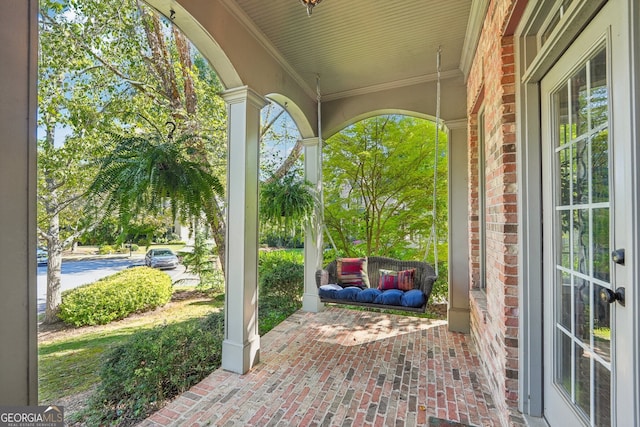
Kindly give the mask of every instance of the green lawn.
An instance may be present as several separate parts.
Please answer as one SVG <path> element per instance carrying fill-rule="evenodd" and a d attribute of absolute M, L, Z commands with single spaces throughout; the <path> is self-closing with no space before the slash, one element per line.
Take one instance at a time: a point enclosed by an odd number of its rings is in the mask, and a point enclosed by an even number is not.
<path fill-rule="evenodd" d="M 52 332 L 42 331 L 39 340 L 39 400 L 44 403 L 51 403 L 62 397 L 73 395 L 90 389 L 99 381 L 98 368 L 100 358 L 104 351 L 113 345 L 121 343 L 135 332 L 153 327 L 168 322 L 179 322 L 203 316 L 213 311 L 218 310 L 224 305 L 224 296 L 218 296 L 212 299 L 203 297 L 172 302 L 165 307 L 143 315 L 134 315 L 129 318 L 103 326 L 65 329 L 61 331 Z"/>

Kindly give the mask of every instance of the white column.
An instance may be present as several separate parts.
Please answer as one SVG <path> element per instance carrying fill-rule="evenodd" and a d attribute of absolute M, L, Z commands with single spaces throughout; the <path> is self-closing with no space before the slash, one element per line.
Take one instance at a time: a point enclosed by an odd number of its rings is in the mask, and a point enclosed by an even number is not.
<path fill-rule="evenodd" d="M 315 276 L 316 271 L 322 267 L 323 255 L 322 249 L 323 247 L 322 212 L 323 206 L 317 205 L 313 223 L 306 226 L 304 250 L 304 281 L 303 310 L 311 312 L 321 312 L 325 305 L 319 299 Z M 319 138 L 307 138 L 302 141 L 304 147 L 305 177 L 316 189 L 316 194 L 322 191 L 322 160 L 320 143 Z"/>
<path fill-rule="evenodd" d="M 225 91 L 222 95 L 227 104 L 228 114 L 228 144 L 226 262 L 225 338 L 222 348 L 222 368 L 229 371 L 244 374 L 259 362 L 260 339 L 258 331 L 258 193 L 260 110 L 267 102 L 262 97 L 246 86 Z"/>
<path fill-rule="evenodd" d="M 468 333 L 470 329 L 469 284 L 469 266 L 468 197 L 469 188 L 468 167 L 467 119 L 452 121 L 447 121 L 446 124 L 450 131 L 448 140 L 449 158 L 449 252 L 448 256 L 449 268 L 449 296 L 448 319 L 449 330 Z"/>
<path fill-rule="evenodd" d="M 36 248 L 36 159 L 37 49 L 38 29 L 37 25 L 38 1 L 33 0 L 3 2 L 0 17 L 0 56 L 2 63 L 0 67 L 0 154 L 0 228 L 2 245 L 0 251 L 0 339 L 0 404 L 11 406 L 36 405 L 38 384 L 37 369 Z"/>

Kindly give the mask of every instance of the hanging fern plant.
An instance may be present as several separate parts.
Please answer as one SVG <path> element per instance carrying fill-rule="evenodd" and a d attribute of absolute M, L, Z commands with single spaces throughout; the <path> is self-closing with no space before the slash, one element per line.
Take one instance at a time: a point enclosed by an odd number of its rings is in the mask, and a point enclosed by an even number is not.
<path fill-rule="evenodd" d="M 312 185 L 307 181 L 295 176 L 294 174 L 288 174 L 279 179 L 275 179 L 267 183 L 262 184 L 260 195 L 260 217 L 263 222 L 276 224 L 284 231 L 288 231 L 294 233 L 297 227 L 302 227 L 310 221 L 314 212 L 315 204 L 315 199 Z"/>

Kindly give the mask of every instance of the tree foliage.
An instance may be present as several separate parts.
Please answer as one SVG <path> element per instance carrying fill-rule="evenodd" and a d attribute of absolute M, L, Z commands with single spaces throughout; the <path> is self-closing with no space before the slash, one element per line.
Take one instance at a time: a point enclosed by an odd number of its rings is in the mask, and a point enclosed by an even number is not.
<path fill-rule="evenodd" d="M 447 168 L 446 133 L 440 132 L 437 159 L 437 173 L 434 164 L 436 159 L 435 140 L 435 123 L 425 120 L 400 116 L 380 116 L 356 123 L 330 138 L 325 144 L 323 167 L 325 198 L 325 223 L 339 251 L 346 255 L 372 255 L 423 258 L 429 244 L 440 243 L 446 238 L 447 224 Z M 436 173 L 436 203 L 433 207 L 434 173 Z M 434 217 L 436 222 L 436 237 L 431 234 Z"/>
<path fill-rule="evenodd" d="M 152 135 L 170 121 L 177 125 L 177 135 L 191 135 L 187 138 L 175 138 L 174 143 L 184 143 L 192 162 L 208 164 L 209 172 L 219 177 L 225 177 L 226 136 L 225 132 L 226 112 L 223 100 L 218 96 L 221 86 L 209 64 L 195 51 L 177 28 L 137 0 L 41 0 L 40 5 L 39 127 L 39 223 L 41 239 L 46 240 L 49 249 L 47 319 L 55 319 L 55 310 L 60 301 L 60 268 L 62 251 L 80 234 L 102 219 L 108 211 L 94 205 L 87 205 L 86 191 L 95 174 L 94 159 L 103 157 L 118 145 L 111 145 L 111 135 Z M 223 248 L 225 235 L 224 210 L 218 199 L 212 198 L 207 205 L 206 217 L 218 246 Z M 159 195 L 156 200 L 162 200 L 166 195 Z M 150 193 L 139 191 L 142 196 Z"/>

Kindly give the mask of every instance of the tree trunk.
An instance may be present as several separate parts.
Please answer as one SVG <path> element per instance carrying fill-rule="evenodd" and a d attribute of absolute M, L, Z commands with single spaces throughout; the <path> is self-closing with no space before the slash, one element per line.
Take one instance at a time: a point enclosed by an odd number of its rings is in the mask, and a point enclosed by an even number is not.
<path fill-rule="evenodd" d="M 217 247 L 218 255 L 222 271 L 226 279 L 226 268 L 225 264 L 226 260 L 226 229 L 224 213 L 217 202 L 218 201 L 212 200 L 210 204 L 206 209 L 206 213 L 207 221 L 211 229 L 212 235 Z"/>
<path fill-rule="evenodd" d="M 56 213 L 51 216 L 47 237 L 48 254 L 47 271 L 47 287 L 45 313 L 44 323 L 49 324 L 60 321 L 57 315 L 59 310 L 59 306 L 61 302 L 61 274 L 62 248 L 59 231 L 59 215 Z"/>
<path fill-rule="evenodd" d="M 276 180 L 280 179 L 286 175 L 300 157 L 302 153 L 302 148 L 303 148 L 301 140 L 297 140 L 291 152 L 287 158 L 279 168 L 275 171 L 273 175 L 265 180 L 265 183 L 270 183 Z"/>

